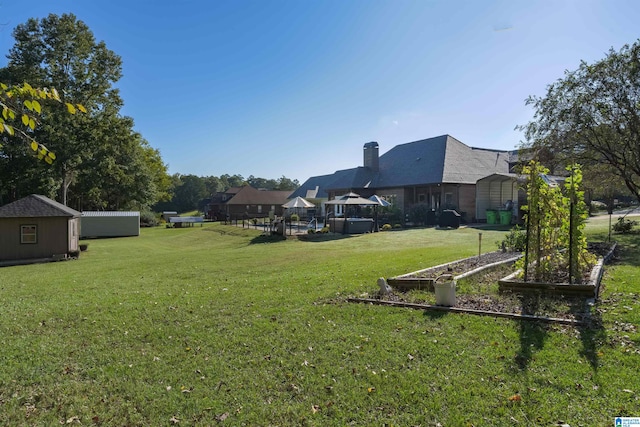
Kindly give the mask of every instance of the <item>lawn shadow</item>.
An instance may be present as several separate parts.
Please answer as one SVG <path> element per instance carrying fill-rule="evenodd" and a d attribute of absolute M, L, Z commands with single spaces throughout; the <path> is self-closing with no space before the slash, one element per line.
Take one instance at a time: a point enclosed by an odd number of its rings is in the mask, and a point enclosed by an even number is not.
<path fill-rule="evenodd" d="M 576 319 L 583 319 L 585 323 L 577 327 L 577 329 L 582 346 L 580 354 L 585 357 L 590 364 L 593 370 L 598 370 L 598 354 L 600 345 L 605 342 L 606 334 L 600 313 L 596 306 L 590 301 L 577 299 L 570 307 L 570 309 Z"/>
<path fill-rule="evenodd" d="M 346 239 L 354 237 L 354 235 L 347 234 L 331 233 L 314 233 L 310 234 L 305 234 L 297 235 L 298 240 L 306 242 L 322 242 L 338 240 Z M 287 237 L 292 239 L 292 236 Z"/>
<path fill-rule="evenodd" d="M 436 310 L 425 310 L 423 315 L 431 320 L 438 320 L 450 314 L 446 311 Z"/>
<path fill-rule="evenodd" d="M 542 349 L 548 334 L 549 324 L 544 322 L 539 321 L 521 320 L 519 323 L 520 348 L 516 354 L 515 358 L 515 362 L 520 370 L 525 370 L 528 366 L 533 356 L 534 351 Z M 522 314 L 531 315 L 539 315 L 540 309 L 540 301 L 541 297 L 540 293 L 534 292 L 517 295 L 522 305 Z"/>
<path fill-rule="evenodd" d="M 274 235 L 263 235 L 265 234 L 257 236 L 250 240 L 250 244 L 255 244 L 274 243 L 286 241 L 286 239 L 284 236 L 280 235 L 272 234 Z"/>

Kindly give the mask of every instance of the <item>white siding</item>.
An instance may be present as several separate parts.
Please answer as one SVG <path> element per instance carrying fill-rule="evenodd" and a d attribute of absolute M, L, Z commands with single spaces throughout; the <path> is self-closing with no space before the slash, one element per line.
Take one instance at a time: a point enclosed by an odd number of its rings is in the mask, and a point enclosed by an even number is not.
<path fill-rule="evenodd" d="M 97 237 L 114 237 L 137 236 L 140 234 L 140 216 L 139 212 L 113 212 L 115 211 L 95 212 L 82 212 L 81 223 L 81 231 L 80 233 L 82 238 Z"/>

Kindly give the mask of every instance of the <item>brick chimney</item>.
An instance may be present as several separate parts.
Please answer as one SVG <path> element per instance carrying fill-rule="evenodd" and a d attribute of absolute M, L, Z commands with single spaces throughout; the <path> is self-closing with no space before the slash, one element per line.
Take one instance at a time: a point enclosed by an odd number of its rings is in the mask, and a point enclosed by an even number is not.
<path fill-rule="evenodd" d="M 364 167 L 369 168 L 376 173 L 379 169 L 379 147 L 378 143 L 373 141 L 374 142 L 369 142 L 364 144 L 363 153 L 364 151 Z"/>

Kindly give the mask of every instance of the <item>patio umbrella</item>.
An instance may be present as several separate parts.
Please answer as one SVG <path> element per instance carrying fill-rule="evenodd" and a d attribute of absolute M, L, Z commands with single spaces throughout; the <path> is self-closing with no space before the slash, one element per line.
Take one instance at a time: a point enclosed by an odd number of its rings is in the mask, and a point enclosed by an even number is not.
<path fill-rule="evenodd" d="M 360 195 L 351 192 L 340 197 L 329 201 L 325 202 L 325 204 L 334 205 L 357 205 L 372 206 L 379 205 L 379 203 L 375 201 L 361 197 Z"/>
<path fill-rule="evenodd" d="M 301 197 L 297 196 L 297 197 L 293 199 L 282 205 L 282 207 L 287 208 L 310 208 L 315 207 L 315 205 Z"/>
<path fill-rule="evenodd" d="M 377 202 L 379 206 L 386 207 L 391 206 L 391 203 L 390 203 L 384 199 L 383 199 L 376 195 L 372 195 L 374 196 L 369 197 L 369 201 L 370 200 Z"/>

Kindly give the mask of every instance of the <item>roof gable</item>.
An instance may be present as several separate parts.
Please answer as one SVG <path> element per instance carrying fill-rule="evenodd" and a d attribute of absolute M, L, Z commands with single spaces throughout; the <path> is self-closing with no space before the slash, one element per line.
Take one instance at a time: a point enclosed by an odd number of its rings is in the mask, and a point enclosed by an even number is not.
<path fill-rule="evenodd" d="M 8 218 L 25 217 L 80 217 L 81 213 L 49 198 L 45 196 L 33 194 L 26 197 L 0 207 L 0 217 Z"/>
<path fill-rule="evenodd" d="M 509 152 L 470 147 L 449 135 L 443 135 L 435 137 L 398 145 L 379 157 L 379 172 L 366 167 L 359 167 L 337 171 L 333 174 L 309 178 L 293 195 L 305 197 L 307 191 L 319 186 L 319 191 L 371 188 L 385 188 L 446 183 L 475 184 L 477 180 L 493 173 L 505 173 L 509 171 Z"/>

